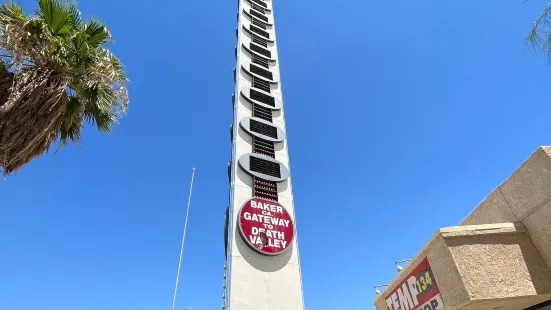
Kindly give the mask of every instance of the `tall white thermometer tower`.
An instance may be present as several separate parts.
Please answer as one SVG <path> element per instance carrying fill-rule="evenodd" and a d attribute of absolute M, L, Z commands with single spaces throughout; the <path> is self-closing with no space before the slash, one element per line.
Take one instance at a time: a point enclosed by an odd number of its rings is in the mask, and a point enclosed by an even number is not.
<path fill-rule="evenodd" d="M 234 120 L 231 129 L 232 156 L 228 168 L 230 186 L 229 205 L 226 212 L 225 238 L 226 264 L 224 268 L 224 289 L 222 310 L 304 310 L 292 190 L 279 68 L 279 63 L 272 5 L 272 0 L 238 0 L 238 4 L 234 77 L 235 89 L 232 99 Z"/>

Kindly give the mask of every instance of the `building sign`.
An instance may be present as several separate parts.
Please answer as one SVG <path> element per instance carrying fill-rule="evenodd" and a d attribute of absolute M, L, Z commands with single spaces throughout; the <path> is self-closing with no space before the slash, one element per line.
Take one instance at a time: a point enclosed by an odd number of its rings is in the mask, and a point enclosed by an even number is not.
<path fill-rule="evenodd" d="M 292 219 L 286 209 L 277 202 L 258 198 L 252 198 L 244 204 L 239 213 L 238 223 L 242 237 L 253 250 L 265 255 L 276 255 L 280 254 L 290 247 L 294 236 L 294 227 Z"/>
<path fill-rule="evenodd" d="M 440 292 L 427 259 L 425 258 L 394 290 L 385 295 L 386 302 L 388 310 L 445 310 L 440 294 Z"/>

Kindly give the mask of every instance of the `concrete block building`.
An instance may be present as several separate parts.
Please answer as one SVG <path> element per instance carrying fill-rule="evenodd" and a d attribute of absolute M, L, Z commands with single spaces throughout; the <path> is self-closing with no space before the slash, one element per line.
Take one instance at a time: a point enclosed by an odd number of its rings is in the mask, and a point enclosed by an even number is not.
<path fill-rule="evenodd" d="M 375 298 L 374 303 L 377 310 L 415 310 L 419 309 L 436 310 L 522 310 L 551 310 L 551 147 L 539 147 L 517 170 L 491 193 L 457 226 L 438 229 L 403 270 L 388 285 L 385 290 Z"/>

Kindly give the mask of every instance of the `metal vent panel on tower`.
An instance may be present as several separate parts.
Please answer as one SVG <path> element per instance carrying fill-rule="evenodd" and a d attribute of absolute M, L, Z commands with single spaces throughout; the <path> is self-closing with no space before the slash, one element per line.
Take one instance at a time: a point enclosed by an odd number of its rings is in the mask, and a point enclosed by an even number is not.
<path fill-rule="evenodd" d="M 266 57 L 271 59 L 272 55 L 272 53 L 267 49 L 259 46 L 254 43 L 251 42 L 249 45 L 249 50 L 250 50 Z"/>
<path fill-rule="evenodd" d="M 279 134 L 278 133 L 277 127 L 270 124 L 267 124 L 260 121 L 261 120 L 250 119 L 250 128 L 249 128 L 251 132 L 269 137 L 274 139 L 278 139 Z"/>
<path fill-rule="evenodd" d="M 271 24 L 268 17 L 265 15 L 255 10 L 251 9 L 247 12 L 246 10 L 243 11 L 247 14 L 253 17 L 258 18 L 262 20 L 268 24 L 268 25 L 272 25 Z"/>
<path fill-rule="evenodd" d="M 282 142 L 285 138 L 285 134 L 283 130 L 276 126 L 274 124 L 262 119 L 254 117 L 244 117 L 240 122 L 240 127 L 244 130 L 249 134 L 262 139 L 273 142 Z"/>
<path fill-rule="evenodd" d="M 270 38 L 269 33 L 247 22 L 244 22 L 242 26 L 242 28 L 245 32 L 249 34 L 254 38 L 255 36 L 259 38 L 268 42 L 274 43 L 275 42 L 274 40 Z M 256 29 L 263 32 L 264 33 L 268 34 L 268 36 L 261 35 L 257 33 L 258 32 L 252 30 L 252 27 L 256 27 Z"/>
<path fill-rule="evenodd" d="M 251 99 L 258 101 L 275 108 L 276 106 L 276 101 L 275 97 L 268 95 L 264 94 L 260 91 L 259 91 L 252 89 L 250 91 L 250 95 Z"/>
<path fill-rule="evenodd" d="M 265 78 L 271 81 L 274 81 L 274 74 L 268 69 L 261 68 L 261 66 L 259 66 L 256 64 L 251 63 L 249 66 L 250 72 L 257 75 Z"/>
<path fill-rule="evenodd" d="M 265 69 L 258 65 L 254 64 L 247 60 L 243 60 L 241 66 L 242 70 L 252 77 L 261 79 L 271 84 L 275 84 L 279 83 L 279 74 L 277 71 L 273 71 Z"/>
<path fill-rule="evenodd" d="M 250 30 L 251 31 L 267 39 L 270 39 L 270 35 L 268 31 L 266 31 L 259 27 L 251 24 L 249 28 Z"/>
<path fill-rule="evenodd" d="M 264 58 L 268 61 L 274 64 L 277 60 L 277 56 L 275 52 L 269 48 L 265 47 L 265 46 L 250 40 L 247 38 L 242 40 L 241 45 L 242 49 L 250 55 L 244 54 L 250 57 L 253 55 L 258 55 Z M 278 69 L 274 67 L 273 67 L 273 69 Z"/>
<path fill-rule="evenodd" d="M 254 89 L 249 87 L 246 87 L 241 90 L 241 96 L 246 100 L 251 103 L 258 104 L 266 108 L 273 110 L 280 110 L 282 107 L 282 103 L 278 98 L 273 95 L 258 89 Z"/>
<path fill-rule="evenodd" d="M 262 7 L 258 5 L 253 3 L 251 6 L 252 8 L 253 9 L 263 14 L 265 14 L 267 10 Z"/>
<path fill-rule="evenodd" d="M 248 0 L 248 2 L 252 5 L 256 5 L 260 6 L 266 10 L 270 10 L 270 9 L 267 3 L 261 0 Z"/>
<path fill-rule="evenodd" d="M 245 154 L 240 157 L 238 162 L 240 167 L 248 174 L 268 181 L 281 182 L 285 181 L 289 176 L 289 170 L 281 163 L 275 159 L 264 155 L 249 153 L 250 154 Z"/>
<path fill-rule="evenodd" d="M 278 163 L 252 156 L 252 157 L 249 158 L 250 162 L 249 161 L 250 167 L 249 165 L 250 170 L 254 172 L 261 173 L 277 178 L 281 178 L 280 164 Z"/>

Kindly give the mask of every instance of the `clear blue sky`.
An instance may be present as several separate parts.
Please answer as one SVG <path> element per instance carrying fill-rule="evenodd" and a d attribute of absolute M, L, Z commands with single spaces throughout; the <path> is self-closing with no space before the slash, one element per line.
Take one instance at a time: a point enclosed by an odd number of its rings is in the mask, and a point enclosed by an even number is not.
<path fill-rule="evenodd" d="M 373 285 L 388 282 L 396 273 L 393 261 L 412 257 L 438 227 L 455 225 L 540 145 L 551 144 L 551 93 L 549 89 L 551 69 L 543 55 L 535 56 L 524 48 L 524 36 L 546 1 L 461 1 L 275 0 L 275 9 L 301 257 L 306 307 L 311 310 L 340 309 L 372 309 Z M 198 167 L 186 244 L 178 309 L 211 310 L 221 306 L 223 264 L 223 223 L 228 194 L 226 168 L 230 153 L 229 133 L 236 20 L 236 1 L 138 1 L 86 0 L 78 3 L 85 16 L 95 16 L 107 23 L 117 41 L 112 48 L 123 60 L 130 78 L 130 112 L 108 138 L 88 126 L 81 146 L 71 146 L 44 156 L 0 184 L 0 309 L 5 310 L 169 310 L 191 169 Z M 36 9 L 35 1 L 21 1 L 27 11 Z"/>

